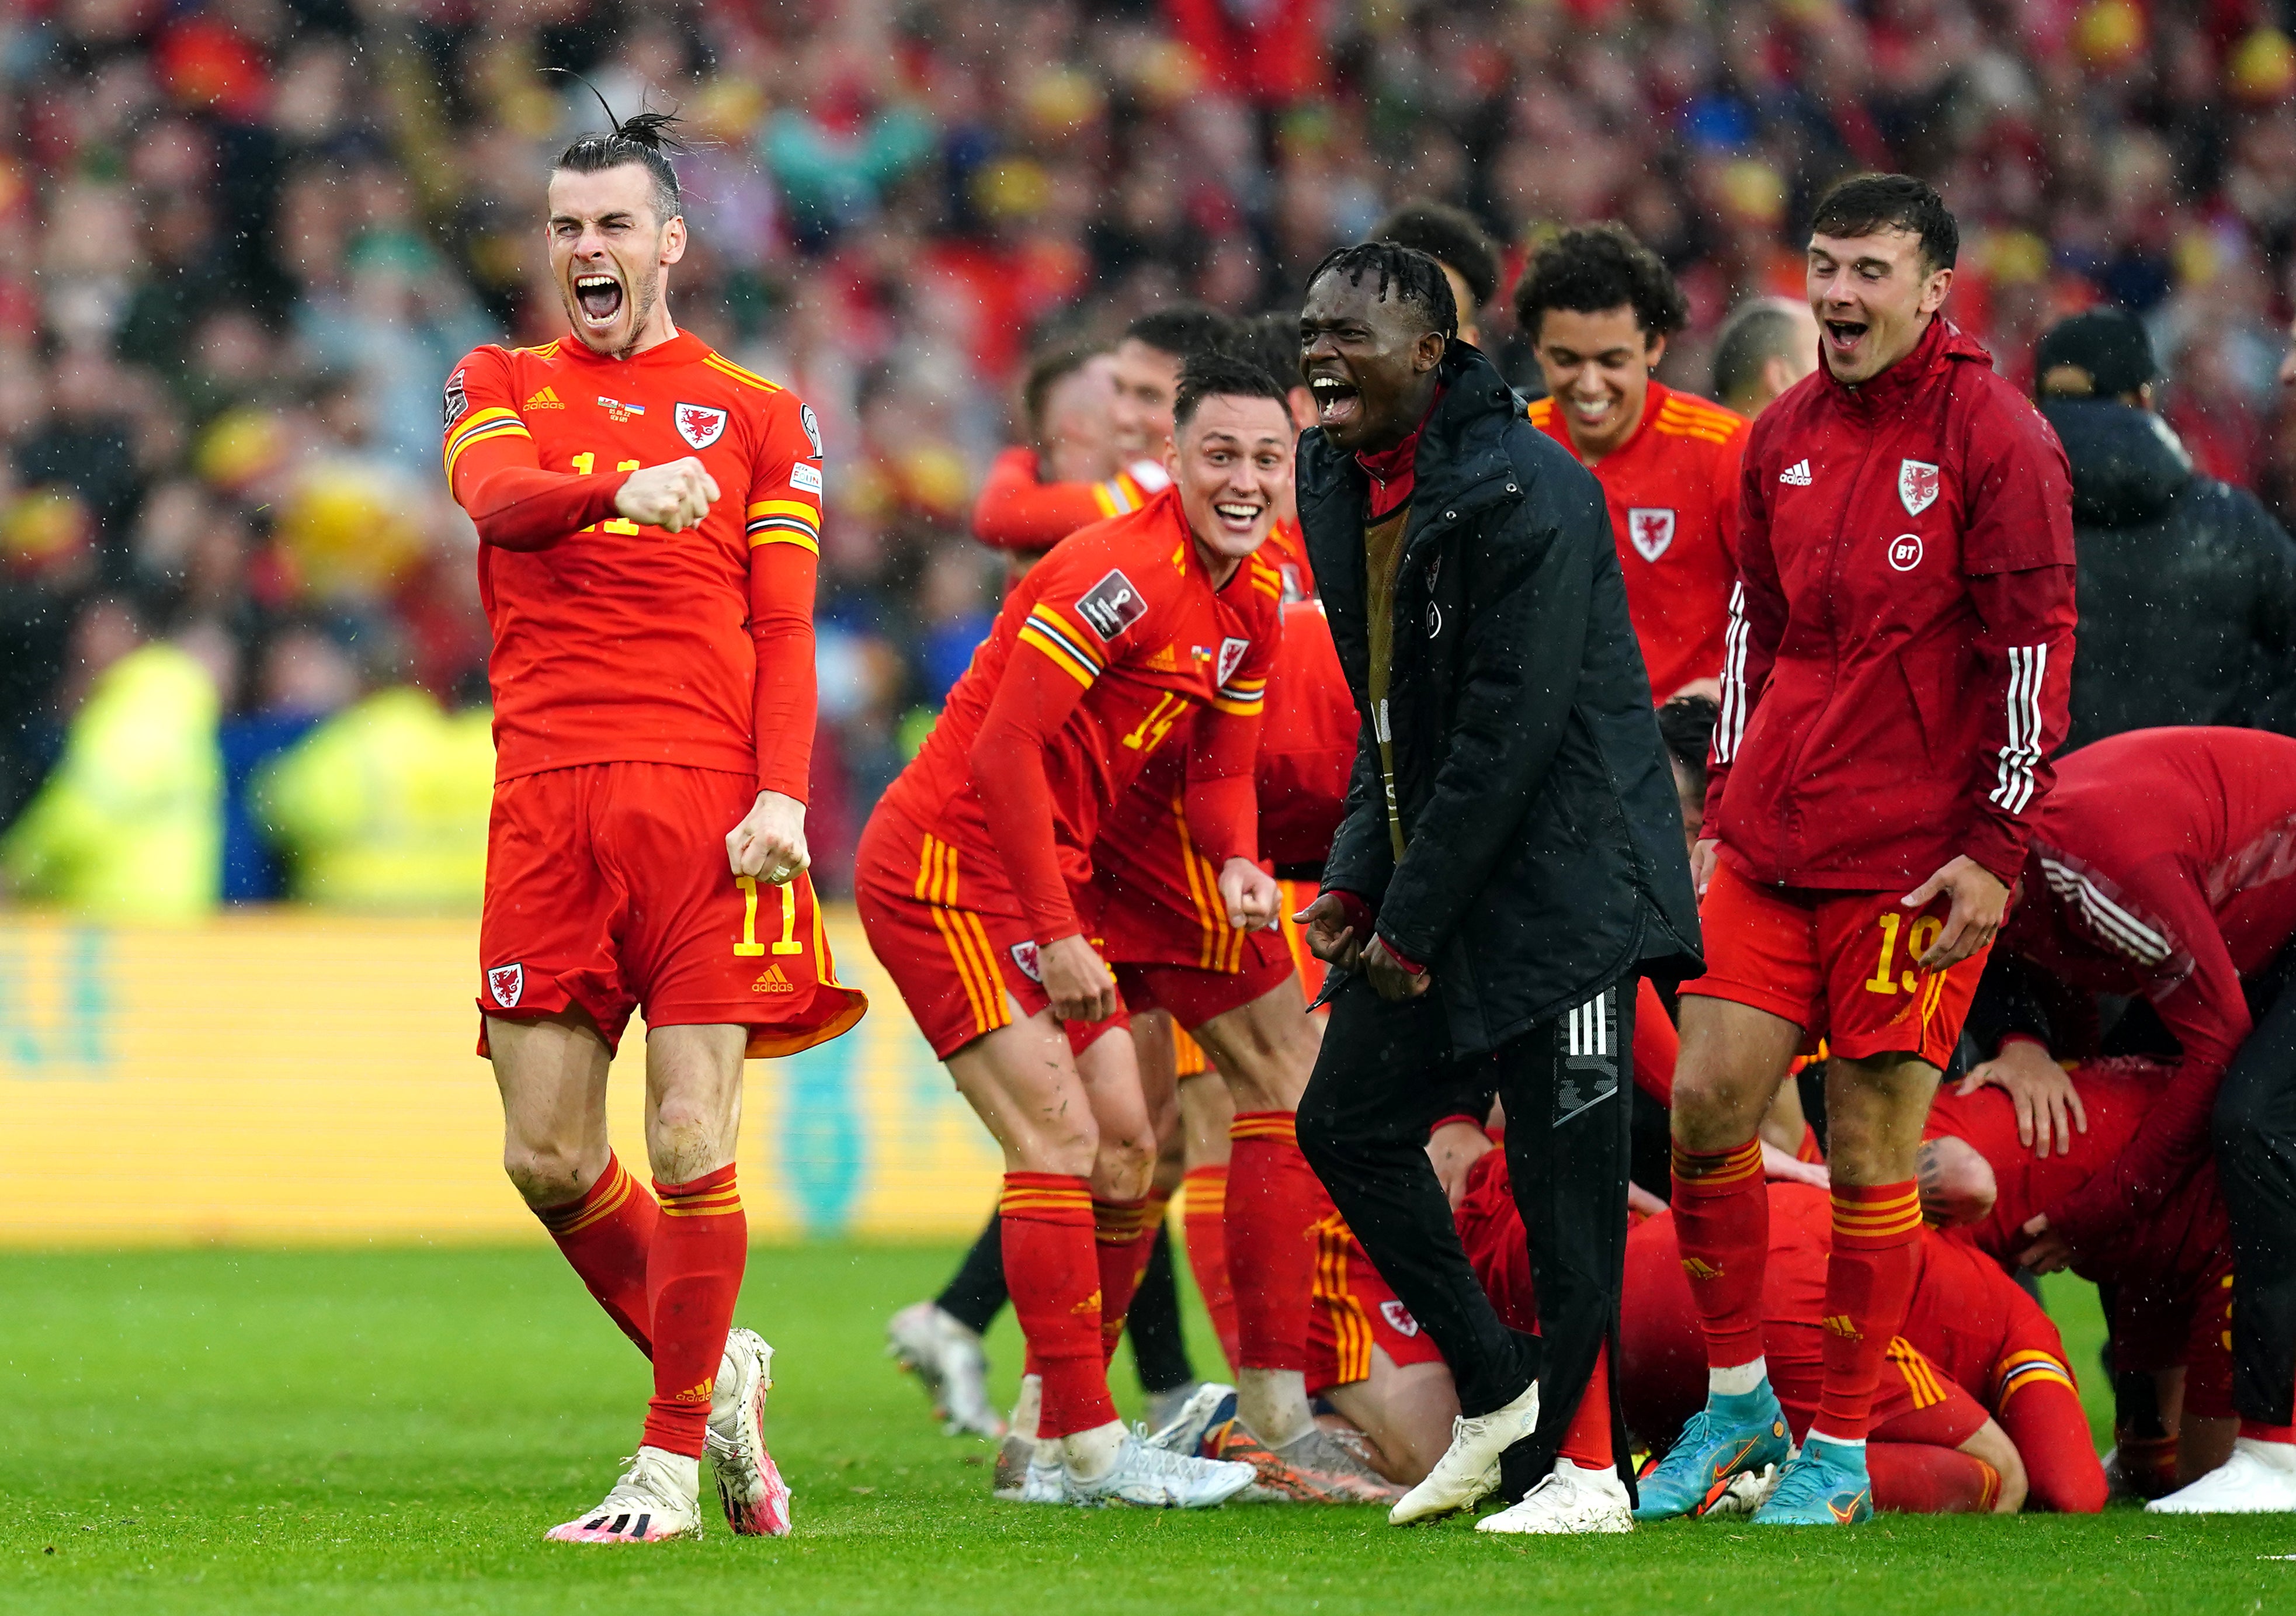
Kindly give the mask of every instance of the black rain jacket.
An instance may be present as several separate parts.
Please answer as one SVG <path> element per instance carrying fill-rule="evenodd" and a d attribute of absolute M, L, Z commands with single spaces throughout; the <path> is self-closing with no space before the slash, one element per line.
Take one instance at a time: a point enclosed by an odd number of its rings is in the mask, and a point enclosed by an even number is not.
<path fill-rule="evenodd" d="M 2077 555 L 2079 653 L 2073 669 L 2068 749 L 2134 729 L 2196 724 L 2296 732 L 2296 546 L 2252 495 L 2198 472 L 2172 430 L 2149 411 L 2112 401 L 2051 399 L 2042 408 L 2063 444 L 2071 472 Z"/>
<path fill-rule="evenodd" d="M 1368 685 L 1365 527 L 1369 478 L 1316 429 L 1302 439 L 1297 469 L 1299 518 L 1362 728 L 1347 808 L 1324 870 L 1323 888 L 1357 893 L 1378 912 L 1378 931 L 1405 956 L 1428 966 L 1460 1058 L 1496 1049 L 1633 972 L 1680 980 L 1701 971 L 1698 924 L 1677 792 L 1653 713 L 1600 485 L 1562 447 L 1529 424 L 1495 367 L 1472 346 L 1454 342 L 1440 366 L 1445 392 L 1421 435 L 1396 595 L 1389 709 L 1398 809 L 1408 845 L 1399 864 L 1392 855 Z"/>

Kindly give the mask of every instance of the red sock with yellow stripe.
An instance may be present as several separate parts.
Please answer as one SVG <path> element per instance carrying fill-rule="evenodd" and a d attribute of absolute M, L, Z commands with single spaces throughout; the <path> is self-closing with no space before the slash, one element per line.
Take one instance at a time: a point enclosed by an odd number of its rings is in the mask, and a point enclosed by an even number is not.
<path fill-rule="evenodd" d="M 1226 1249 L 1224 1213 L 1229 1168 L 1223 1163 L 1188 1170 L 1183 1180 L 1183 1219 L 1187 1262 L 1231 1369 L 1240 1365 L 1239 1326 Z"/>
<path fill-rule="evenodd" d="M 650 1309 L 647 1300 L 648 1255 L 660 1217 L 655 1202 L 611 1153 L 605 1169 L 583 1196 L 567 1205 L 533 1210 L 593 1296 L 641 1351 L 651 1357 Z"/>
<path fill-rule="evenodd" d="M 1861 1441 L 1866 1435 L 1871 1401 L 1890 1344 L 1902 1325 L 1915 1282 L 1922 1222 L 1916 1184 L 1910 1180 L 1885 1185 L 1852 1185 L 1835 1181 L 1832 1190 L 1833 1237 L 1823 1314 L 1823 1381 L 1811 1432 L 1823 1438 Z"/>
<path fill-rule="evenodd" d="M 703 1451 L 711 1398 L 746 1261 L 747 1226 L 733 1163 L 681 1185 L 655 1184 L 661 1217 L 647 1259 L 647 1293 L 653 1344 L 654 1389 L 644 1426 L 644 1444 L 698 1458 Z"/>
<path fill-rule="evenodd" d="M 1093 1202 L 1086 1179 L 1079 1176 L 1008 1171 L 1000 1201 L 1001 1241 L 1006 1284 L 1028 1349 L 1027 1372 L 1043 1377 L 1037 1438 L 1056 1439 L 1103 1426 L 1117 1417 L 1108 1389 L 1101 1338 L 1101 1298 Z"/>
<path fill-rule="evenodd" d="M 1101 1334 L 1103 1363 L 1114 1357 L 1130 1304 L 1152 1254 L 1154 1235 L 1168 1204 L 1168 1192 L 1152 1192 L 1147 1197 L 1126 1202 L 1092 1201 L 1095 1252 L 1101 1298 Z"/>
<path fill-rule="evenodd" d="M 1315 1228 L 1334 1207 L 1299 1148 L 1292 1111 L 1236 1113 L 1229 1128 L 1232 1144 L 1226 1207 L 1226 1247 L 1237 1320 L 1238 1368 L 1306 1371 L 1311 1296 L 1317 1252 Z"/>
<path fill-rule="evenodd" d="M 1719 1370 L 1747 1365 L 1764 1356 L 1762 1296 L 1768 1242 L 1768 1202 L 1759 1138 L 1718 1153 L 1692 1153 L 1678 1144 L 1673 1145 L 1671 1200 L 1679 1255 L 1703 1329 L 1710 1367 Z"/>
<path fill-rule="evenodd" d="M 2002 1481 L 1997 1472 L 1986 1462 L 1956 1449 L 1916 1443 L 1878 1442 L 1868 1445 L 1866 1454 L 1874 1508 L 1898 1513 L 1990 1513 L 1998 1500 Z"/>

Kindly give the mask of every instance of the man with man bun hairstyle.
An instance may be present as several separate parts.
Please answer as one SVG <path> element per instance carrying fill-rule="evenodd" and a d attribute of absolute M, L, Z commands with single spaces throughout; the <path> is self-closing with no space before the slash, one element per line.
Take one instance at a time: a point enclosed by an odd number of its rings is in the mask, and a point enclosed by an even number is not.
<path fill-rule="evenodd" d="M 671 324 L 667 282 L 687 248 L 667 115 L 643 113 L 570 144 L 549 178 L 546 242 L 570 333 L 534 349 L 481 346 L 461 359 L 445 386 L 445 476 L 479 531 L 480 588 L 491 628 L 496 779 L 480 938 L 480 1053 L 491 1056 L 505 1112 L 505 1170 L 598 1301 L 653 1364 L 653 1393 L 634 1461 L 599 1505 L 548 1533 L 556 1541 L 617 1545 L 699 1535 L 699 1464 L 707 1449 L 729 1525 L 741 1535 L 787 1533 L 789 1501 L 761 1429 L 772 1349 L 753 1331 L 730 1328 L 749 1244 L 734 1162 L 744 1056 L 790 1055 L 849 1029 L 866 1001 L 838 981 L 808 878 L 804 819 L 816 713 L 812 609 L 824 486 L 822 447 L 812 409 Z M 647 1027 L 645 1128 L 652 1193 L 620 1166 L 607 1140 L 608 1066 L 628 1018 L 642 1007 Z"/>

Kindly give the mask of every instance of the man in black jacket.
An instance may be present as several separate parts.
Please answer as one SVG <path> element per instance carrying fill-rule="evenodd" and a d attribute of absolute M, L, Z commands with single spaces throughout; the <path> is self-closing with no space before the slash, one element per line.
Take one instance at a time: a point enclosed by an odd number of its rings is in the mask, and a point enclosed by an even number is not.
<path fill-rule="evenodd" d="M 2081 652 L 2074 666 L 2067 749 L 2134 729 L 2196 725 L 2267 728 L 2296 734 L 2290 686 L 2296 669 L 2296 546 L 2251 494 L 2197 472 L 2182 444 L 2152 410 L 2152 387 L 2161 373 L 2143 324 L 2124 309 L 2101 308 L 2070 317 L 2043 335 L 2035 358 L 2040 406 L 2063 443 L 2071 473 Z"/>
<path fill-rule="evenodd" d="M 1674 786 L 1655 720 L 1599 485 L 1516 409 L 1507 386 L 1480 352 L 1457 340 L 1452 292 L 1431 258 L 1388 242 L 1335 252 L 1312 277 L 1301 321 L 1304 371 L 1319 412 L 1300 450 L 1299 514 L 1362 727 L 1349 806 L 1308 920 L 1311 947 L 1335 967 L 1331 1025 L 1297 1119 L 1300 1144 L 1387 1282 L 1450 1362 L 1463 1409 L 1449 1451 L 1390 1516 L 1398 1524 L 1472 1505 L 1502 1484 L 1528 1497 L 1480 1528 L 1524 1532 L 1630 1530 L 1630 1496 L 1611 1390 L 1623 1259 L 1629 1112 L 1619 1091 L 1638 973 L 1676 977 L 1699 969 L 1696 917 Z M 1423 1143 L 1439 1118 L 1485 1110 L 1495 1090 L 1505 1105 L 1511 1170 L 1529 1240 L 1543 1338 L 1517 1337 L 1496 1317 L 1468 1265 Z"/>

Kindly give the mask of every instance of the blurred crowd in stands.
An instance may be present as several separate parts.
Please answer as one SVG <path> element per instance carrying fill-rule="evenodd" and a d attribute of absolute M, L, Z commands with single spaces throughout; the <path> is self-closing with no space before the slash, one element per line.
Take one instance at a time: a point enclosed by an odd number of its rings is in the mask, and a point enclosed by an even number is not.
<path fill-rule="evenodd" d="M 967 533 L 973 491 L 1014 423 L 1017 376 L 1042 343 L 1106 336 L 1147 308 L 1190 297 L 1240 315 L 1296 304 L 1306 268 L 1404 200 L 1467 207 L 1507 249 L 1507 275 L 1481 325 L 1509 375 L 1537 385 L 1505 307 L 1520 265 L 1558 225 L 1618 217 L 1666 258 L 1693 304 L 1661 377 L 1707 392 L 1715 328 L 1744 297 L 1801 290 L 1800 233 L 1816 190 L 1849 169 L 1906 168 L 1938 182 L 1963 222 L 1962 272 L 1948 310 L 2021 382 L 2045 324 L 2092 302 L 2138 312 L 2169 371 L 2161 408 L 2203 468 L 2296 516 L 2296 427 L 2274 387 L 2296 259 L 2296 51 L 2284 0 L 816 0 L 810 5 L 527 0 L 23 0 L 0 14 L 0 868 L 18 895 L 150 916 L 287 896 L 372 907 L 475 905 L 490 771 L 472 537 L 436 469 L 440 378 L 472 342 L 547 340 L 562 324 L 545 274 L 540 201 L 551 156 L 598 115 L 590 84 L 619 111 L 674 105 L 701 144 L 682 165 L 696 243 L 672 282 L 677 322 L 812 402 L 828 446 L 814 841 L 824 890 L 846 890 L 852 835 L 988 622 L 1003 572 Z M 97 851 L 116 837 L 166 838 L 178 889 L 107 890 Z"/>

